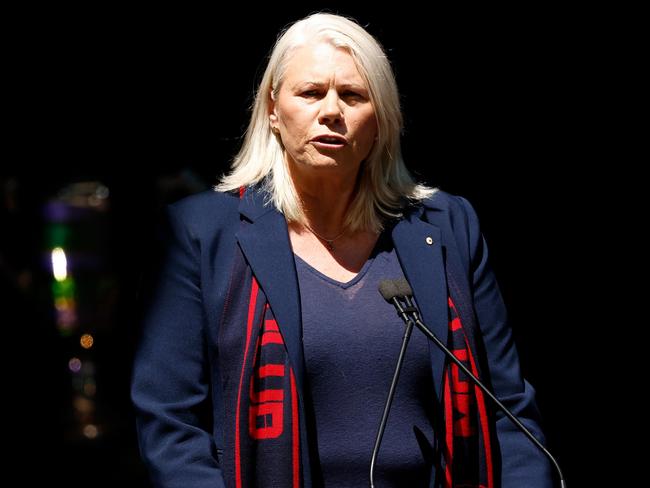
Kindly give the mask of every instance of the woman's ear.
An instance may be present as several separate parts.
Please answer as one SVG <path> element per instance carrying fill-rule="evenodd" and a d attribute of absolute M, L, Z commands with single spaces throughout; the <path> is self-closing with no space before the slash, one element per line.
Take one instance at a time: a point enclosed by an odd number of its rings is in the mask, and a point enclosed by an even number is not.
<path fill-rule="evenodd" d="M 277 130 L 278 120 L 276 104 L 275 98 L 273 94 L 273 90 L 270 90 L 269 97 L 269 116 L 270 124 L 272 129 Z"/>

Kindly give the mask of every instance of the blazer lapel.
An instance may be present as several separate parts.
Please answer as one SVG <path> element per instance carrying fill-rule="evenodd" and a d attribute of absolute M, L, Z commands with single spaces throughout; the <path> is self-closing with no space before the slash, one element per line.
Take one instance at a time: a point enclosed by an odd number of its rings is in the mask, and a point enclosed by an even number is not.
<path fill-rule="evenodd" d="M 422 320 L 443 343 L 447 343 L 448 331 L 448 296 L 443 251 L 440 228 L 420 219 L 422 208 L 407 218 L 400 220 L 392 230 L 392 236 L 398 258 L 405 276 L 409 282 L 413 291 L 415 300 L 420 310 Z M 443 370 L 445 359 L 444 355 L 434 344 L 430 344 L 430 351 L 433 381 L 437 396 L 441 401 Z"/>
<path fill-rule="evenodd" d="M 239 207 L 241 214 L 251 221 L 237 232 L 236 236 L 243 252 L 251 267 L 252 271 L 265 294 L 281 331 L 295 375 L 299 391 L 303 391 L 304 379 L 304 358 L 301 343 L 301 316 L 298 281 L 285 217 L 271 206 L 264 206 L 264 195 L 254 187 L 246 191 Z"/>
<path fill-rule="evenodd" d="M 304 391 L 304 357 L 301 342 L 301 314 L 298 281 L 286 221 L 283 215 L 273 208 L 273 204 L 264 205 L 264 193 L 253 187 L 246 191 L 239 207 L 240 213 L 251 222 L 236 234 L 242 250 L 267 298 L 276 318 L 295 372 L 299 391 Z M 448 340 L 448 298 L 441 232 L 438 226 L 420 219 L 424 209 L 420 208 L 396 223 L 392 230 L 392 239 L 403 271 L 413 290 L 415 299 L 424 322 L 444 343 Z M 433 381 L 436 392 L 440 400 L 445 357 L 435 345 L 430 345 Z"/>

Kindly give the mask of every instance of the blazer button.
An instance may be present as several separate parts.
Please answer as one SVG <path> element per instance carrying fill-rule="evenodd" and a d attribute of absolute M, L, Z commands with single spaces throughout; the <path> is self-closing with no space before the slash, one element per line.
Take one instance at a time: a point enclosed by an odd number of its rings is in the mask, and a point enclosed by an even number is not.
<path fill-rule="evenodd" d="M 425 240 L 428 245 L 432 245 L 433 243 L 433 239 L 429 236 L 427 236 Z"/>

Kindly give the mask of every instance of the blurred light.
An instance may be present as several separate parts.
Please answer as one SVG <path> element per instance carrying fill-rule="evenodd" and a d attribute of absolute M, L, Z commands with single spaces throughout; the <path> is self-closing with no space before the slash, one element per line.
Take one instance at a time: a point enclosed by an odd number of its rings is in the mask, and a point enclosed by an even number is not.
<path fill-rule="evenodd" d="M 16 279 L 16 283 L 22 291 L 28 291 L 31 286 L 33 281 L 33 277 L 31 271 L 27 270 L 22 270 L 17 274 Z"/>
<path fill-rule="evenodd" d="M 74 407 L 77 411 L 77 412 L 83 416 L 88 416 L 92 414 L 95 410 L 95 404 L 93 400 L 83 397 L 84 396 L 77 395 L 73 401 Z"/>
<path fill-rule="evenodd" d="M 59 297 L 55 298 L 55 308 L 59 311 L 65 311 L 70 310 L 75 308 L 75 302 L 73 298 L 62 297 Z"/>
<path fill-rule="evenodd" d="M 85 349 L 89 349 L 93 346 L 94 342 L 93 336 L 90 334 L 83 334 L 80 339 L 80 343 L 83 348 Z"/>
<path fill-rule="evenodd" d="M 110 193 L 109 188 L 105 186 L 100 184 L 101 185 L 98 185 L 95 191 L 95 197 L 99 198 L 100 199 L 104 199 L 108 198 Z"/>
<path fill-rule="evenodd" d="M 83 388 L 84 394 L 90 397 L 91 397 L 95 396 L 96 392 L 96 386 L 94 382 L 88 382 L 84 384 Z"/>
<path fill-rule="evenodd" d="M 52 291 L 56 299 L 57 298 L 67 298 L 71 299 L 74 297 L 75 289 L 75 283 L 71 276 L 68 276 L 67 278 L 61 281 L 54 281 L 52 284 Z"/>
<path fill-rule="evenodd" d="M 83 431 L 84 436 L 90 439 L 95 439 L 98 435 L 98 427 L 92 424 L 88 424 L 84 426 Z"/>
<path fill-rule="evenodd" d="M 55 203 L 62 204 L 68 207 L 67 212 L 70 213 L 70 208 L 77 209 L 91 208 L 98 211 L 104 211 L 108 210 L 108 198 L 110 194 L 109 188 L 97 181 L 84 181 L 71 184 L 60 190 L 56 198 Z"/>
<path fill-rule="evenodd" d="M 65 310 L 57 312 L 57 325 L 61 331 L 68 331 L 76 325 L 77 321 L 77 317 L 76 312 L 73 308 L 69 310 Z"/>
<path fill-rule="evenodd" d="M 108 187 L 101 184 L 97 184 L 93 194 L 88 197 L 88 202 L 91 207 L 98 207 L 102 206 L 106 204 L 106 200 L 109 196 L 110 193 Z"/>
<path fill-rule="evenodd" d="M 79 358 L 74 357 L 69 360 L 68 365 L 69 369 L 74 373 L 78 373 L 81 370 L 82 364 Z"/>
<path fill-rule="evenodd" d="M 53 274 L 55 279 L 60 282 L 66 279 L 67 275 L 67 261 L 66 256 L 64 251 L 61 247 L 57 247 L 52 250 L 52 268 Z"/>
<path fill-rule="evenodd" d="M 76 327 L 78 321 L 76 301 L 74 297 L 75 293 L 75 283 L 71 276 L 68 276 L 60 281 L 54 281 L 52 284 L 52 292 L 54 296 L 54 306 L 56 310 L 56 322 L 60 333 L 65 336 L 69 336 Z"/>

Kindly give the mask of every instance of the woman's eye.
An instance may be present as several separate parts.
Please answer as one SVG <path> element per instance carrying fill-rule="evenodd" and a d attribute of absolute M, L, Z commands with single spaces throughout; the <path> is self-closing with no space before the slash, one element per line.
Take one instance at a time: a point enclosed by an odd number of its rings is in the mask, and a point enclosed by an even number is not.
<path fill-rule="evenodd" d="M 355 92 L 345 92 L 342 96 L 342 98 L 344 98 L 356 100 L 365 100 L 364 96 L 359 93 Z"/>
<path fill-rule="evenodd" d="M 341 99 L 357 99 L 361 100 L 365 98 L 359 93 L 351 91 L 347 91 L 349 92 L 344 92 L 339 95 Z M 308 90 L 300 93 L 301 97 L 311 98 L 315 98 L 323 96 L 320 91 L 316 90 Z"/>

